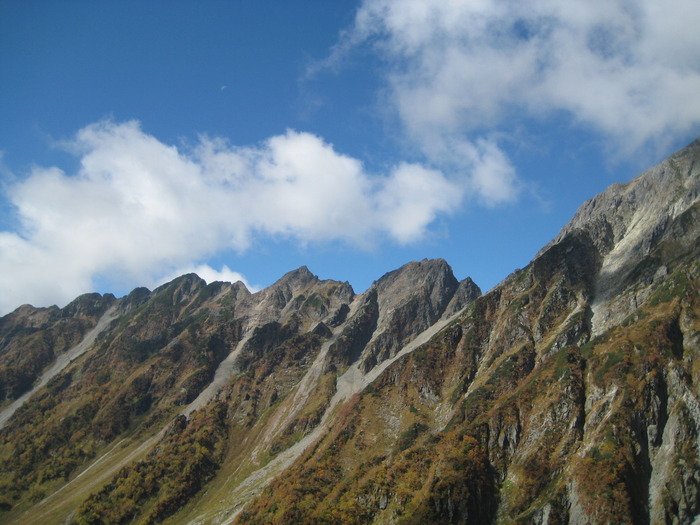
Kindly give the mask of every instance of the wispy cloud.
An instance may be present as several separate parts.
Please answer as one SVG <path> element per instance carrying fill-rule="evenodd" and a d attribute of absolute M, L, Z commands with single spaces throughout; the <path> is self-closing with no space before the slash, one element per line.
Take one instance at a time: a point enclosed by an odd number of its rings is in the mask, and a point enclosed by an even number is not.
<path fill-rule="evenodd" d="M 563 111 L 575 123 L 597 132 L 618 155 L 629 156 L 650 145 L 662 146 L 696 128 L 700 120 L 700 30 L 700 4 L 692 0 L 676 0 L 672 2 L 611 0 L 562 2 L 547 0 L 527 2 L 452 0 L 365 0 L 357 11 L 354 25 L 344 32 L 332 55 L 320 65 L 327 67 L 342 62 L 342 58 L 360 46 L 369 46 L 384 59 L 388 105 L 392 106 L 409 135 L 438 166 L 441 158 L 434 153 L 455 140 L 485 140 L 490 132 L 508 130 L 514 116 L 544 119 Z M 500 186 L 507 189 L 506 180 Z"/>
<path fill-rule="evenodd" d="M 223 249 L 247 250 L 257 236 L 280 236 L 304 243 L 341 240 L 353 246 L 368 247 L 382 239 L 405 244 L 422 238 L 438 215 L 455 210 L 468 190 L 466 181 L 448 179 L 441 172 L 413 164 L 400 164 L 386 174 L 368 174 L 360 161 L 342 154 L 313 134 L 290 131 L 252 147 L 234 147 L 222 139 L 201 138 L 193 148 L 177 148 L 145 133 L 137 122 L 116 123 L 106 120 L 83 128 L 67 146 L 80 158 L 80 171 L 68 175 L 56 167 L 38 168 L 10 187 L 8 195 L 16 210 L 20 231 L 0 233 L 0 312 L 17 306 L 19 301 L 43 304 L 68 301 L 81 292 L 90 291 L 96 278 L 132 284 L 156 283 L 174 272 L 195 267 L 197 262 Z M 217 271 L 199 266 L 214 278 L 246 279 L 227 268 Z"/>

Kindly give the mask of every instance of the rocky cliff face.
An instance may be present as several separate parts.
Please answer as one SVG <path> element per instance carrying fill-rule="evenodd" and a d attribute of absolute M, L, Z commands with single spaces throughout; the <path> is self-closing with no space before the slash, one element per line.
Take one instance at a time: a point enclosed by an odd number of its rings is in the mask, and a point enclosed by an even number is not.
<path fill-rule="evenodd" d="M 240 283 L 206 283 L 194 275 L 184 276 L 155 290 L 137 289 L 126 297 L 86 295 L 62 310 L 23 307 L 0 320 L 0 378 L 4 402 L 0 409 L 0 521 L 11 523 L 293 523 L 691 523 L 700 513 L 700 312 L 699 213 L 700 143 L 695 143 L 626 185 L 617 185 L 585 204 L 562 232 L 527 265 L 484 296 L 470 278 L 458 283 L 445 260 L 413 262 L 384 276 L 359 295 L 347 283 L 320 280 L 305 268 L 296 269 L 265 290 L 252 294 Z"/>

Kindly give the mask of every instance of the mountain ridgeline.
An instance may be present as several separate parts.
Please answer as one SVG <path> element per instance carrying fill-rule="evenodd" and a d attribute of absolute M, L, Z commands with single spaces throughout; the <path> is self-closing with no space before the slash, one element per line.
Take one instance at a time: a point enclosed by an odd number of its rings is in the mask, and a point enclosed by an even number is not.
<path fill-rule="evenodd" d="M 484 295 L 470 278 L 459 282 L 443 259 L 411 262 L 379 279 L 366 291 L 358 295 L 347 282 L 320 280 L 303 266 L 262 291 L 251 294 L 242 283 L 206 283 L 193 273 L 151 291 L 140 287 L 124 298 L 95 294 L 81 296 L 64 308 L 23 306 L 0 319 L 0 522 L 24 524 L 229 523 L 576 523 L 692 524 L 700 514 L 700 140 L 626 184 L 617 184 L 584 204 L 566 227 L 525 266 Z"/>

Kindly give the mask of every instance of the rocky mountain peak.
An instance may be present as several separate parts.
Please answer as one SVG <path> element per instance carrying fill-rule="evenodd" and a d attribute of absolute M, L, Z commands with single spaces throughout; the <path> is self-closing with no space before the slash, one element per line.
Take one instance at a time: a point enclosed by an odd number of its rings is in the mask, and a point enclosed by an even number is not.
<path fill-rule="evenodd" d="M 453 296 L 445 310 L 444 315 L 453 315 L 464 308 L 482 295 L 482 289 L 469 277 L 468 277 L 461 281 L 460 281 L 458 286 L 453 295 Z"/>
<path fill-rule="evenodd" d="M 53 320 L 60 314 L 60 310 L 57 306 L 53 306 L 46 308 L 38 308 L 29 304 L 25 304 L 20 306 L 12 312 L 0 318 L 0 329 L 6 326 L 14 326 L 39 327 Z"/>
<path fill-rule="evenodd" d="M 318 278 L 305 265 L 287 273 L 272 285 L 272 287 L 285 285 L 302 288 L 307 286 L 312 282 L 317 282 Z"/>
<path fill-rule="evenodd" d="M 591 299 L 594 317 L 593 333 L 598 333 L 629 313 L 630 309 L 618 302 L 621 297 L 632 306 L 642 299 L 628 298 L 626 291 L 634 280 L 639 265 L 666 237 L 667 232 L 674 222 L 700 202 L 700 138 L 657 165 L 639 175 L 627 183 L 618 183 L 584 203 L 555 239 L 539 252 L 538 257 L 555 245 L 580 232 L 587 234 L 594 246 L 600 261 L 593 284 L 595 293 Z M 645 269 L 653 275 L 660 267 Z M 594 314 L 605 311 L 605 318 Z"/>
<path fill-rule="evenodd" d="M 168 290 L 179 290 L 185 293 L 193 292 L 207 285 L 205 281 L 195 273 L 187 273 L 189 274 L 184 274 L 174 279 L 173 280 L 158 287 L 153 290 L 153 294 L 159 294 Z"/>
<path fill-rule="evenodd" d="M 602 255 L 606 255 L 623 243 L 621 248 L 632 256 L 637 252 L 648 252 L 659 227 L 681 214 L 700 199 L 700 138 L 672 156 L 626 183 L 617 183 L 582 204 L 574 216 L 562 229 L 555 239 L 542 249 L 540 254 L 550 246 L 559 242 L 574 230 L 581 229 L 588 231 Z"/>
<path fill-rule="evenodd" d="M 251 295 L 250 291 L 242 281 L 237 281 L 231 284 L 232 289 L 236 295 L 242 297 L 246 296 Z"/>
<path fill-rule="evenodd" d="M 102 315 L 108 307 L 112 305 L 116 300 L 115 296 L 111 294 L 88 293 L 80 296 L 62 309 L 61 313 L 63 317 L 98 317 Z"/>
<path fill-rule="evenodd" d="M 364 323 L 372 332 L 371 337 L 367 336 L 366 348 L 362 354 L 362 369 L 365 373 L 378 364 L 395 355 L 407 341 L 444 317 L 451 315 L 460 310 L 480 295 L 480 290 L 469 278 L 461 284 L 457 281 L 449 264 L 444 259 L 425 259 L 407 263 L 398 269 L 386 274 L 373 283 L 364 300 L 368 302 L 376 301 L 376 318 L 364 316 L 373 321 Z M 363 308 L 359 312 L 366 312 L 368 308 Z"/>
<path fill-rule="evenodd" d="M 403 284 L 414 285 L 427 281 L 432 281 L 449 276 L 456 281 L 451 268 L 447 262 L 441 258 L 434 259 L 424 259 L 420 261 L 411 261 L 407 263 L 395 270 L 388 272 L 376 281 L 374 284 L 380 293 L 384 290 L 393 287 L 399 287 Z"/>
<path fill-rule="evenodd" d="M 398 269 L 385 274 L 372 285 L 377 291 L 379 304 L 381 309 L 395 308 L 417 296 L 421 295 L 429 297 L 431 305 L 436 309 L 441 309 L 441 305 L 452 297 L 459 284 L 449 264 L 444 259 L 423 259 L 425 260 L 409 262 Z"/>
<path fill-rule="evenodd" d="M 312 329 L 318 322 L 325 321 L 330 323 L 335 316 L 352 301 L 355 295 L 349 283 L 329 280 L 322 281 L 305 266 L 303 266 L 286 274 L 270 286 L 253 294 L 242 294 L 236 306 L 237 314 L 244 322 L 245 330 L 250 331 L 273 322 L 283 325 L 292 321 L 300 326 L 297 328 L 303 331 Z"/>

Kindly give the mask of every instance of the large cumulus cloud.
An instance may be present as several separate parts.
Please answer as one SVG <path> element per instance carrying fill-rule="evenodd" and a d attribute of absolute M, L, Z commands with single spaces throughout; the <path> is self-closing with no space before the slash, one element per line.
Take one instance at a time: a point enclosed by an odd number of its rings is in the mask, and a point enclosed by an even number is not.
<path fill-rule="evenodd" d="M 343 155 L 314 134 L 289 131 L 251 147 L 234 147 L 222 139 L 201 138 L 195 146 L 186 148 L 165 144 L 142 130 L 138 122 L 103 121 L 83 128 L 67 146 L 80 159 L 80 170 L 68 174 L 55 167 L 37 168 L 9 189 L 8 195 L 16 210 L 19 231 L 0 232 L 0 310 L 6 312 L 20 301 L 41 304 L 70 301 L 78 293 L 91 290 L 97 277 L 134 284 L 147 284 L 189 268 L 210 276 L 241 277 L 226 267 L 217 271 L 197 262 L 224 249 L 247 250 L 258 236 L 290 238 L 299 243 L 339 241 L 366 248 L 381 240 L 404 244 L 422 238 L 437 215 L 455 210 L 468 188 L 466 182 L 448 178 L 440 172 L 417 164 L 401 163 L 385 174 L 368 174 L 359 160 Z"/>

